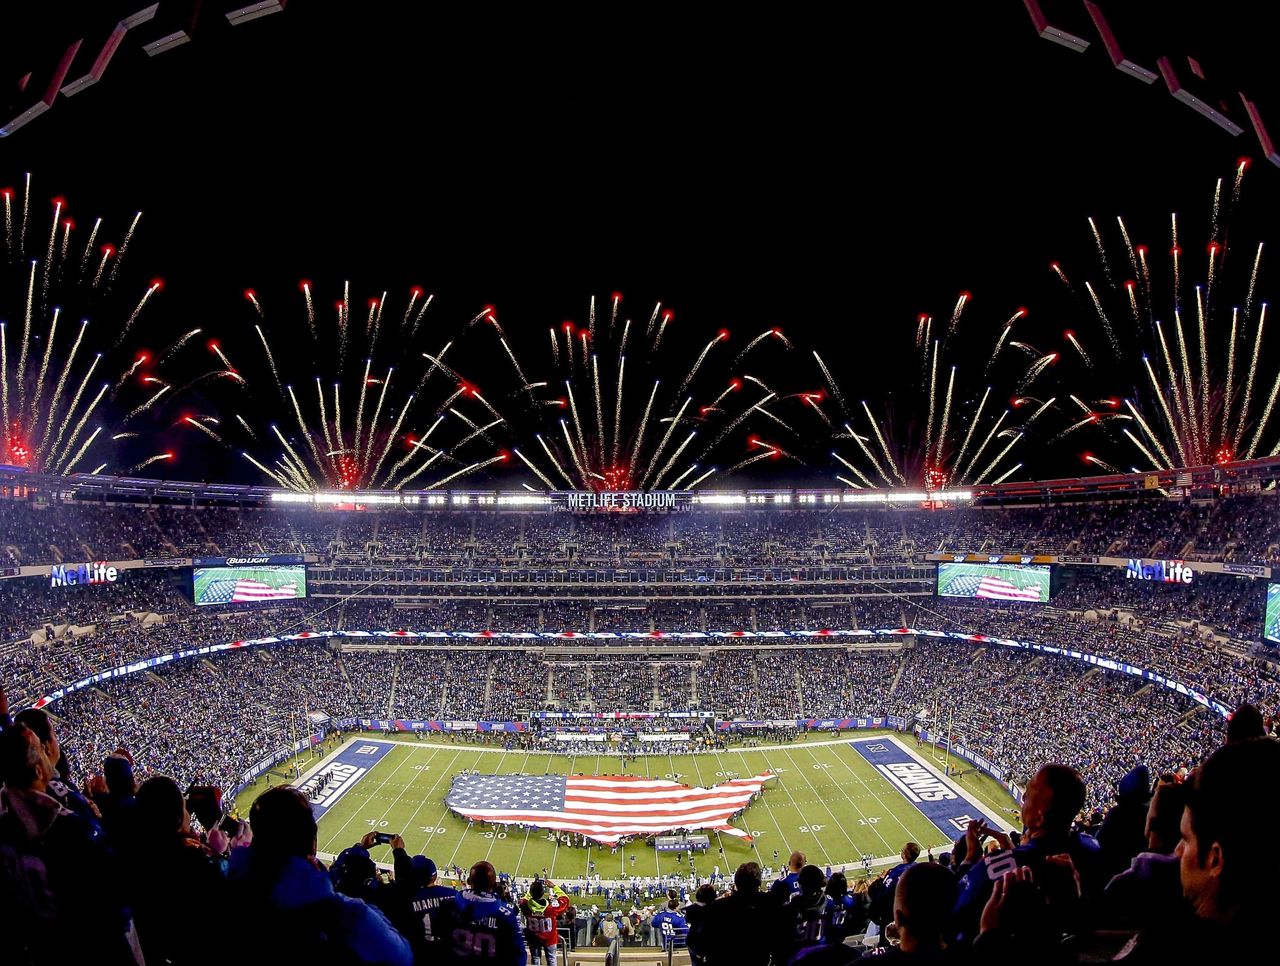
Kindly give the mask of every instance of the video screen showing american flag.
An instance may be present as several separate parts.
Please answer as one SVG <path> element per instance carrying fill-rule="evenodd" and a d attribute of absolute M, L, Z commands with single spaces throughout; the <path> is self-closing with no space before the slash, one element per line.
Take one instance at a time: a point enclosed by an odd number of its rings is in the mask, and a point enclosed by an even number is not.
<path fill-rule="evenodd" d="M 234 567 L 194 568 L 193 573 L 193 597 L 196 606 L 260 603 L 306 598 L 306 568 L 303 564 Z"/>
<path fill-rule="evenodd" d="M 1050 599 L 1051 566 L 1043 565 L 992 564 L 953 562 L 938 564 L 937 595 L 947 597 L 980 598 L 1004 601 L 1045 603 Z"/>

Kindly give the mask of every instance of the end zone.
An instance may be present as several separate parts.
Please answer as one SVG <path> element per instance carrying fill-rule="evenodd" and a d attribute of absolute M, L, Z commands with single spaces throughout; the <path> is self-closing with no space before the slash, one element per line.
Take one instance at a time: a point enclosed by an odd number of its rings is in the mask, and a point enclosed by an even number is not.
<path fill-rule="evenodd" d="M 917 754 L 894 736 L 856 738 L 848 743 L 932 823 L 951 839 L 963 834 L 969 820 L 981 817 L 1003 830 L 1010 831 L 1015 827 L 991 809 L 971 797 L 957 784 L 932 764 Z"/>
<path fill-rule="evenodd" d="M 330 773 L 332 778 L 319 797 L 312 800 L 312 809 L 317 821 L 378 762 L 396 746 L 392 742 L 356 739 L 345 744 L 336 752 L 308 771 L 304 778 L 294 784 L 310 796 L 317 785 L 321 774 Z"/>

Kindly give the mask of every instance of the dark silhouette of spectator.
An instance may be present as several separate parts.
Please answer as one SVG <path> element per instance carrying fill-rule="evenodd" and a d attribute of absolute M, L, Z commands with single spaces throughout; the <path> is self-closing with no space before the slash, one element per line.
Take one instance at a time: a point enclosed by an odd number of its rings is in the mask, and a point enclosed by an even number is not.
<path fill-rule="evenodd" d="M 0 732 L 0 884 L 0 941 L 4 947 L 4 962 L 27 966 L 58 965 L 68 963 L 134 964 L 133 952 L 126 938 L 129 926 L 113 865 L 95 829 L 46 793 L 56 771 L 47 758 L 35 733 L 20 723 Z"/>
<path fill-rule="evenodd" d="M 225 910 L 229 893 L 221 861 L 192 831 L 185 798 L 173 779 L 158 775 L 142 783 L 135 797 L 132 836 L 122 851 L 130 905 L 142 950 L 148 962 L 182 964 L 210 964 L 225 961 L 227 930 L 206 931 L 196 928 L 190 910 Z"/>
<path fill-rule="evenodd" d="M 704 917 L 703 938 L 700 942 L 708 966 L 766 966 L 769 960 L 771 928 L 776 916 L 776 904 L 761 891 L 761 873 L 758 863 L 748 862 L 739 866 L 734 876 L 733 892 L 711 904 Z"/>
<path fill-rule="evenodd" d="M 246 948 L 260 954 L 278 944 L 280 935 L 288 935 L 295 947 L 290 956 L 297 962 L 350 962 L 407 966 L 413 962 L 409 943 L 392 926 L 382 912 L 364 902 L 335 892 L 330 876 L 316 860 L 316 825 L 310 802 L 302 792 L 286 785 L 265 791 L 252 805 L 249 819 L 253 837 L 250 847 L 232 850 L 231 877 L 236 889 Z"/>

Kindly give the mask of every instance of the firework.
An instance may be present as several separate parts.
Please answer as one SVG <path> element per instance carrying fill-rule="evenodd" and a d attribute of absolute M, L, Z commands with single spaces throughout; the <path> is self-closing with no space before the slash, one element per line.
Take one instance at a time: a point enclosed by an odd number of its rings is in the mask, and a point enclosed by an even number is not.
<path fill-rule="evenodd" d="M 519 387 L 501 398 L 498 408 L 514 420 L 509 429 L 517 437 L 537 441 L 511 450 L 544 487 L 556 483 L 582 489 L 648 489 L 686 487 L 733 464 L 742 451 L 743 439 L 760 420 L 794 435 L 802 448 L 803 436 L 785 416 L 766 407 L 785 399 L 758 377 L 734 371 L 750 353 L 753 366 L 770 366 L 792 347 L 779 328 L 770 326 L 735 350 L 730 332 L 725 328 L 694 341 L 673 327 L 674 313 L 659 302 L 649 311 L 647 325 L 633 324 L 621 294 L 613 293 L 607 303 L 588 299 L 584 326 L 568 320 L 549 329 L 551 376 L 535 376 L 545 364 L 521 355 L 515 341 L 496 334 L 495 354 L 504 360 Z M 735 393 L 749 381 L 763 391 L 750 398 Z M 551 386 L 562 387 L 559 398 L 550 398 Z M 789 457 L 791 452 L 775 444 L 780 456 Z M 805 402 L 803 393 L 784 397 Z"/>
<path fill-rule="evenodd" d="M 1028 427 L 1054 403 L 1051 399 L 1021 425 L 1010 425 L 1014 407 L 1000 409 L 992 405 L 993 385 L 973 385 L 972 375 L 979 370 L 984 378 L 993 373 L 998 380 L 1024 389 L 1037 381 L 1057 357 L 1057 353 L 1042 353 L 1030 344 L 1009 338 L 1015 324 L 1028 314 L 1020 307 L 994 332 L 990 349 L 975 366 L 973 339 L 964 330 L 972 324 L 960 318 L 973 297 L 965 291 L 958 297 L 945 338 L 928 339 L 930 315 L 923 313 L 916 317 L 915 335 L 919 358 L 919 382 L 912 387 L 916 404 L 905 411 L 879 412 L 865 399 L 834 439 L 853 441 L 830 453 L 843 470 L 837 479 L 850 487 L 911 486 L 933 491 L 950 486 L 969 485 L 985 481 L 998 470 L 1005 478 L 1015 470 L 1004 461 L 1028 436 Z M 842 397 L 834 376 L 815 353 L 821 373 L 838 402 Z"/>
<path fill-rule="evenodd" d="M 299 284 L 302 320 L 295 324 L 273 312 L 271 299 L 251 289 L 244 292 L 252 310 L 235 338 L 246 366 L 235 368 L 219 340 L 207 344 L 231 379 L 223 381 L 232 395 L 226 403 L 234 418 L 218 433 L 189 421 L 183 424 L 241 454 L 242 459 L 279 486 L 300 490 L 433 487 L 482 470 L 504 460 L 464 458 L 476 444 L 507 435 L 507 418 L 458 369 L 443 360 L 453 345 L 452 339 L 427 351 L 413 344 L 415 330 L 431 300 L 420 287 L 410 288 L 403 304 L 391 304 L 388 290 L 369 298 L 362 324 L 350 324 L 351 282 L 344 282 L 330 330 L 315 310 L 315 285 L 307 279 Z M 505 342 L 490 306 L 464 325 L 464 332 L 483 320 Z M 393 343 L 397 362 L 381 361 L 382 345 Z M 256 425 L 241 413 L 262 413 L 264 425 Z M 426 442 L 439 430 L 439 446 Z M 364 360 L 356 365 L 347 357 L 358 354 Z M 298 341 L 298 332 L 313 336 Z M 396 339 L 384 338 L 394 328 Z"/>
<path fill-rule="evenodd" d="M 1131 246 L 1128 231 L 1121 222 L 1126 248 L 1132 248 L 1138 281 L 1129 281 L 1114 298 L 1124 298 L 1133 325 L 1112 326 L 1104 294 L 1085 281 L 1089 302 L 1110 348 L 1105 364 L 1085 351 L 1087 332 L 1068 333 L 1068 339 L 1087 372 L 1081 376 L 1092 386 L 1103 379 L 1132 383 L 1124 397 L 1124 420 L 1136 425 L 1132 430 L 1119 424 L 1120 416 L 1092 421 L 1111 442 L 1137 452 L 1152 469 L 1205 465 L 1280 453 L 1280 437 L 1272 423 L 1280 390 L 1280 371 L 1264 337 L 1267 307 L 1258 296 L 1264 245 L 1248 247 L 1251 257 L 1228 271 L 1229 218 L 1239 194 L 1244 165 L 1239 165 L 1229 204 L 1221 182 L 1216 185 L 1208 223 L 1209 239 L 1203 279 L 1188 278 L 1193 263 L 1184 258 L 1179 236 L 1188 234 L 1178 215 L 1171 215 L 1167 301 L 1153 285 L 1147 245 Z M 1087 455 L 1086 464 L 1111 471 L 1120 458 Z"/>
<path fill-rule="evenodd" d="M 161 290 L 159 280 L 153 281 L 132 310 L 88 278 L 87 265 L 105 220 L 93 219 L 79 261 L 79 271 L 67 270 L 74 242 L 79 252 L 75 221 L 66 216 L 68 205 L 61 197 L 51 200 L 50 232 L 38 259 L 27 259 L 24 253 L 26 212 L 31 202 L 31 177 L 27 175 L 21 227 L 14 231 L 13 191 L 1 191 L 6 205 L 8 258 L 0 272 L 0 316 L 16 320 L 0 326 L 0 461 L 51 474 L 71 473 L 92 450 L 99 471 L 136 465 L 126 441 L 142 438 L 158 404 L 166 402 L 173 388 L 161 374 L 169 363 L 182 358 L 197 329 L 175 340 L 159 357 L 129 344 L 129 336 L 145 305 Z"/>

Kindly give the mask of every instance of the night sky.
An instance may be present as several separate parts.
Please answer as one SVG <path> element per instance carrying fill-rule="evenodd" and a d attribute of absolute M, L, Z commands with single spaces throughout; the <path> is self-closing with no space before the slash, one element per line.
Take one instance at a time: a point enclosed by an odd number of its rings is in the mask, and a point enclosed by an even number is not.
<path fill-rule="evenodd" d="M 522 357 L 546 359 L 548 326 L 585 318 L 589 296 L 621 291 L 633 317 L 646 318 L 657 299 L 677 314 L 668 338 L 687 341 L 689 358 L 722 326 L 736 345 L 775 324 L 797 345 L 775 373 L 793 389 L 823 385 L 808 350 L 821 351 L 849 398 L 890 405 L 907 433 L 918 396 L 903 387 L 919 376 L 912 343 L 920 311 L 945 322 L 961 289 L 972 292 L 955 358 L 980 368 L 995 334 L 1018 305 L 1030 308 L 1024 339 L 1055 349 L 1066 326 L 1089 332 L 1091 315 L 1065 292 L 1047 265 L 1058 258 L 1074 278 L 1102 280 L 1086 217 L 1102 225 L 1118 281 L 1127 276 L 1114 216 L 1164 264 L 1171 210 L 1201 276 L 1215 179 L 1230 181 L 1240 155 L 1254 159 L 1230 231 L 1243 242 L 1236 269 L 1269 232 L 1280 172 L 1264 158 L 1234 91 L 1246 90 L 1280 138 L 1280 108 L 1257 4 L 1101 3 L 1127 55 L 1150 69 L 1165 54 L 1190 82 L 1189 54 L 1246 130 L 1234 138 L 1169 95 L 1162 80 L 1148 86 L 1113 69 L 1080 3 L 1043 3 L 1046 13 L 1094 41 L 1082 55 L 1037 37 L 1022 2 L 856 5 L 836 9 L 690 12 L 687 5 L 506 11 L 440 4 L 413 14 L 404 3 L 292 3 L 284 13 L 232 28 L 221 14 L 230 4 L 205 3 L 193 42 L 150 59 L 128 38 L 102 80 L 0 142 L 0 186 L 34 172 L 33 223 L 47 234 L 47 198 L 60 193 L 78 221 L 103 215 L 115 240 L 136 209 L 146 212 L 124 277 L 166 279 L 137 335 L 155 341 L 198 325 L 248 356 L 256 318 L 241 292 L 256 289 L 281 351 L 296 352 L 306 329 L 297 280 L 311 278 L 326 313 L 350 278 L 354 317 L 368 298 L 389 289 L 388 310 L 415 284 L 435 294 L 423 347 L 436 344 L 491 304 Z M 42 3 L 0 36 L 0 83 L 9 87 L 91 19 L 76 5 Z M 196 432 L 169 429 L 177 408 L 148 427 L 181 457 L 162 471 L 179 478 L 260 479 Z M 1029 473 L 1064 476 L 1095 472 L 1078 454 L 1106 440 L 1048 442 L 1047 435 L 1024 453 Z M 1140 375 L 1110 362 L 1098 335 L 1099 369 L 1051 376 L 1060 392 L 1129 393 Z M 805 467 L 785 460 L 743 480 L 834 479 L 823 438 L 804 443 Z M 498 366 L 488 350 L 459 349 L 460 371 Z M 95 15 L 112 21 L 136 5 L 96 3 Z M 487 479 L 511 486 L 532 476 L 506 471 Z M 221 403 L 215 394 L 189 402 L 206 413 Z M 188 5 L 161 3 L 165 17 Z"/>

